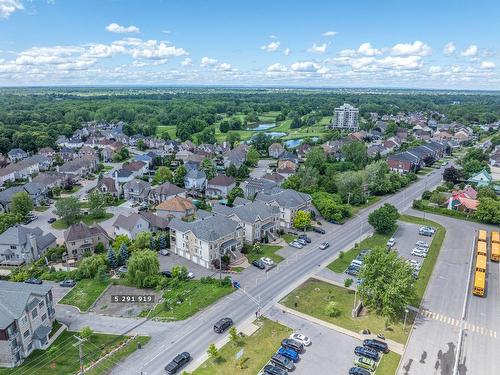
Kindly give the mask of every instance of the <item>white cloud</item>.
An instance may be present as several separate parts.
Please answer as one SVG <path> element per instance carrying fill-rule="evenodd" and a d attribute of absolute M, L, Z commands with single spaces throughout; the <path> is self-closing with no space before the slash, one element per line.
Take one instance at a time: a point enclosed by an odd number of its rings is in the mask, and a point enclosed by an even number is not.
<path fill-rule="evenodd" d="M 129 27 L 122 26 L 116 23 L 112 23 L 108 25 L 107 25 L 105 29 L 109 32 L 114 33 L 139 33 L 140 29 L 137 27 L 133 25 L 127 26 Z"/>
<path fill-rule="evenodd" d="M 429 73 L 433 74 L 438 73 L 440 73 L 442 70 L 443 69 L 439 66 L 432 66 L 430 67 L 429 68 Z"/>
<path fill-rule="evenodd" d="M 304 61 L 306 62 L 298 62 L 294 63 L 291 65 L 291 69 L 296 72 L 317 72 L 318 69 L 320 69 L 320 65 L 314 62 L 308 61 Z"/>
<path fill-rule="evenodd" d="M 291 52 L 291 49 L 290 48 L 286 48 L 283 52 L 283 53 L 285 56 L 289 56 Z"/>
<path fill-rule="evenodd" d="M 325 53 L 327 48 L 327 44 L 326 43 L 320 44 L 322 45 L 318 45 L 315 43 L 314 42 L 312 47 L 308 49 L 309 52 L 316 53 Z"/>
<path fill-rule="evenodd" d="M 230 64 L 226 63 L 222 63 L 218 65 L 217 70 L 224 71 L 231 71 L 232 69 Z"/>
<path fill-rule="evenodd" d="M 273 41 L 266 45 L 261 46 L 261 49 L 268 52 L 275 52 L 279 47 L 280 46 L 280 42 L 278 41 Z"/>
<path fill-rule="evenodd" d="M 185 58 L 181 63 L 182 66 L 191 66 L 192 64 L 192 59 L 190 58 Z"/>
<path fill-rule="evenodd" d="M 21 0 L 0 0 L 0 19 L 6 19 L 13 13 L 18 10 L 22 10 L 25 8 L 24 7 Z"/>
<path fill-rule="evenodd" d="M 345 50 L 341 50 L 339 54 L 342 57 L 352 57 L 356 55 L 356 50 L 352 49 L 343 49 Z"/>
<path fill-rule="evenodd" d="M 206 66 L 204 67 L 211 66 L 215 66 L 218 62 L 218 60 L 216 59 L 210 58 L 206 56 L 201 59 L 201 66 Z"/>
<path fill-rule="evenodd" d="M 489 61 L 483 61 L 480 66 L 482 70 L 483 69 L 487 69 L 486 70 L 490 69 L 494 69 L 496 66 L 497 65 L 493 62 Z"/>
<path fill-rule="evenodd" d="M 446 55 L 450 55 L 454 53 L 456 49 L 454 42 L 450 41 L 443 47 L 443 53 Z"/>
<path fill-rule="evenodd" d="M 380 51 L 372 46 L 369 42 L 362 43 L 359 47 L 357 52 L 366 56 L 372 56 L 381 54 L 381 51 Z"/>
<path fill-rule="evenodd" d="M 325 32 L 321 35 L 327 37 L 332 37 L 338 34 L 338 32 L 332 31 L 326 31 L 328 32 Z"/>
<path fill-rule="evenodd" d="M 410 70 L 417 69 L 422 66 L 421 56 L 408 56 L 404 57 L 398 56 L 394 57 L 392 56 L 388 56 L 378 61 L 380 65 L 384 68 Z"/>
<path fill-rule="evenodd" d="M 409 55 L 418 56 L 427 56 L 431 54 L 433 50 L 429 46 L 422 42 L 417 40 L 413 44 L 407 43 L 401 43 L 394 45 L 391 49 L 391 54 L 398 56 L 411 56 Z"/>
<path fill-rule="evenodd" d="M 267 68 L 267 72 L 285 72 L 288 70 L 287 67 L 279 63 L 274 63 L 276 64 L 269 65 Z"/>
<path fill-rule="evenodd" d="M 465 50 L 461 52 L 461 55 L 467 57 L 472 57 L 476 55 L 478 51 L 478 47 L 475 45 L 469 45 Z"/>
<path fill-rule="evenodd" d="M 183 48 L 176 47 L 165 42 L 154 40 L 149 40 L 135 46 L 132 51 L 132 56 L 135 58 L 162 59 L 172 57 L 177 57 L 189 55 Z"/>

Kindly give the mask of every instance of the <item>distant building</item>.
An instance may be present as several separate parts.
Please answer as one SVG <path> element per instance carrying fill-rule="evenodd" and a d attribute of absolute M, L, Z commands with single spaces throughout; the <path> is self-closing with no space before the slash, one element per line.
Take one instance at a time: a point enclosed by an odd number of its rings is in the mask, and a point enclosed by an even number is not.
<path fill-rule="evenodd" d="M 330 129 L 342 129 L 355 132 L 358 131 L 358 124 L 359 110 L 349 104 L 345 104 L 334 109 L 334 115 L 332 123 L 327 127 Z"/>
<path fill-rule="evenodd" d="M 18 225 L 9 228 L 0 235 L 0 265 L 5 266 L 16 266 L 25 263 L 30 263 L 41 258 L 47 249 L 56 245 L 56 237 L 51 233 L 44 234 L 40 228 L 29 228 Z"/>
<path fill-rule="evenodd" d="M 78 223 L 70 226 L 64 233 L 64 237 L 68 255 L 68 258 L 79 259 L 87 252 L 93 253 L 97 244 L 102 243 L 106 249 L 109 246 L 110 238 L 104 229 L 96 223 L 94 226 L 89 226 L 84 223 Z"/>
<path fill-rule="evenodd" d="M 125 216 L 121 214 L 118 216 L 113 225 L 114 234 L 115 236 L 122 235 L 126 235 L 128 238 L 133 239 L 137 236 L 138 233 L 150 230 L 149 223 L 144 217 L 136 213 L 133 213 L 128 216 Z"/>
<path fill-rule="evenodd" d="M 196 208 L 192 202 L 188 199 L 184 198 L 180 196 L 175 196 L 162 202 L 156 207 L 157 213 L 158 216 L 166 218 L 168 217 L 185 218 L 193 216 L 196 212 Z"/>

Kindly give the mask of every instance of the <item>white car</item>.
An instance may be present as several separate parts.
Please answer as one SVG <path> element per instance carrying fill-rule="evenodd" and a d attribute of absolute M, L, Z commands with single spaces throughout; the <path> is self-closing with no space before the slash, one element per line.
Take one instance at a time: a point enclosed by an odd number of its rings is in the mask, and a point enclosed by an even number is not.
<path fill-rule="evenodd" d="M 420 241 L 420 240 L 416 242 L 415 245 L 421 247 L 427 247 L 428 249 L 429 245 L 429 244 L 423 241 Z"/>
<path fill-rule="evenodd" d="M 308 346 L 311 345 L 311 341 L 309 337 L 306 336 L 299 333 L 292 333 L 289 338 L 298 342 L 304 345 L 304 346 Z"/>
<path fill-rule="evenodd" d="M 190 279 L 194 279 L 194 277 L 195 277 L 193 272 L 189 272 L 187 276 L 189 280 Z"/>
<path fill-rule="evenodd" d="M 323 242 L 325 243 L 321 243 L 319 246 L 319 249 L 324 250 L 328 248 L 330 246 L 328 242 Z"/>
<path fill-rule="evenodd" d="M 411 252 L 411 256 L 412 255 L 420 257 L 424 257 L 425 258 L 427 254 L 424 252 L 417 249 L 413 249 Z"/>
<path fill-rule="evenodd" d="M 163 256 L 169 256 L 170 254 L 168 250 L 164 249 L 163 249 L 159 251 L 159 254 Z"/>
<path fill-rule="evenodd" d="M 295 241 L 289 244 L 289 245 L 296 248 L 300 249 L 304 246 L 303 245 Z"/>
<path fill-rule="evenodd" d="M 274 261 L 271 259 L 267 257 L 263 257 L 259 259 L 267 266 L 272 266 L 274 265 Z"/>
<path fill-rule="evenodd" d="M 387 247 L 391 248 L 395 245 L 396 241 L 394 238 L 390 238 L 387 242 Z"/>

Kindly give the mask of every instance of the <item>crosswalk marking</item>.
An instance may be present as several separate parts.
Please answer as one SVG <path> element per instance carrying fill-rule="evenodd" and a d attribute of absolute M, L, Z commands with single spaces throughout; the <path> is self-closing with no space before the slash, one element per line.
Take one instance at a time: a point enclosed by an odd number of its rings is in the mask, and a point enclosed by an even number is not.
<path fill-rule="evenodd" d="M 458 327 L 460 326 L 460 320 L 431 311 L 430 310 L 422 309 L 419 314 L 424 317 L 450 325 Z M 485 327 L 476 325 L 468 322 L 463 322 L 463 328 L 471 332 L 495 338 L 497 338 L 497 332 L 489 329 Z"/>

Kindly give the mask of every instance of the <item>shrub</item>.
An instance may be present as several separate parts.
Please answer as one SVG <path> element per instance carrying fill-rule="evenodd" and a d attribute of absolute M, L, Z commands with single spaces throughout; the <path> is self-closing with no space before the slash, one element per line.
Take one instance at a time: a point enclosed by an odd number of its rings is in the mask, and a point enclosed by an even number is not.
<path fill-rule="evenodd" d="M 353 282 L 353 279 L 349 278 L 347 278 L 344 282 L 344 286 L 347 288 L 351 286 Z"/>
<path fill-rule="evenodd" d="M 334 301 L 330 301 L 327 305 L 325 309 L 326 314 L 331 317 L 336 317 L 340 316 L 341 312 L 339 308 L 338 307 L 338 303 Z"/>

